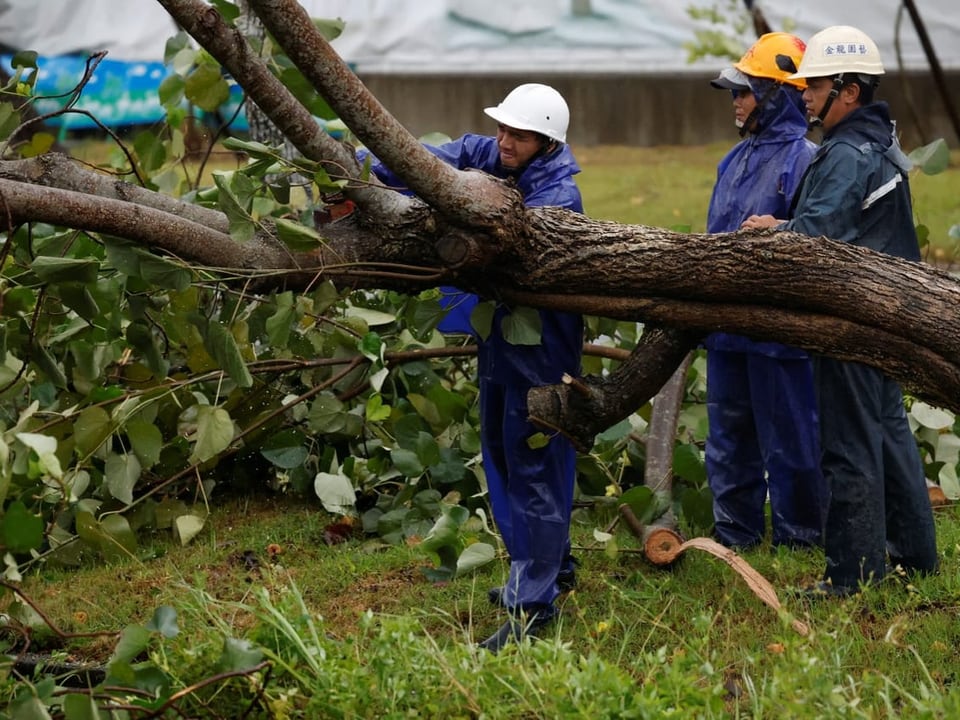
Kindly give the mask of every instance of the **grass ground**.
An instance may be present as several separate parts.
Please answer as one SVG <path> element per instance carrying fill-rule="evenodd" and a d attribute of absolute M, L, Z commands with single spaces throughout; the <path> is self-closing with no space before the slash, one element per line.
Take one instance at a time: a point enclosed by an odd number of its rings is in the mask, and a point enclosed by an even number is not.
<path fill-rule="evenodd" d="M 805 695 L 817 713 L 788 712 L 784 717 L 826 717 L 822 703 L 838 703 L 838 717 L 947 717 L 912 713 L 907 695 L 960 693 L 960 508 L 950 507 L 937 514 L 942 563 L 940 574 L 910 582 L 891 579 L 850 599 L 810 599 L 795 592 L 818 578 L 823 566 L 822 552 L 775 550 L 766 545 L 743 555 L 776 588 L 786 612 L 780 616 L 760 601 L 722 560 L 691 550 L 669 569 L 653 567 L 638 552 L 638 541 L 621 527 L 615 531 L 619 553 L 604 552 L 592 537 L 600 518 L 581 513 L 574 525 L 575 554 L 582 560 L 578 588 L 564 599 L 559 623 L 552 634 L 574 658 L 593 658 L 629 674 L 640 670 L 681 673 L 689 683 L 715 683 L 727 712 L 745 717 L 774 717 L 777 702 L 790 703 Z M 385 624 L 403 618 L 415 624 L 413 634 L 395 642 L 398 654 L 415 637 L 429 638 L 437 654 L 468 652 L 470 639 L 481 640 L 504 620 L 502 613 L 487 603 L 486 589 L 502 582 L 507 563 L 502 559 L 470 575 L 445 584 L 430 584 L 421 569 L 433 563 L 415 544 L 388 547 L 357 537 L 343 544 L 325 545 L 325 529 L 333 519 L 307 499 L 257 496 L 216 502 L 207 531 L 187 548 L 161 535 L 139 560 L 64 570 L 48 567 L 26 579 L 22 588 L 64 632 L 118 631 L 131 624 L 145 624 L 160 604 L 180 608 L 184 646 L 202 646 L 211 622 L 202 613 L 214 613 L 235 638 L 254 633 L 256 594 L 261 587 L 281 598 L 295 587 L 330 643 L 351 643 L 363 636 L 371 616 Z M 48 638 L 47 645 L 83 657 L 107 660 L 116 640 Z M 795 617 L 812 630 L 803 637 L 790 625 Z M 522 652 L 505 654 L 517 667 L 525 664 Z M 712 717 L 678 710 L 674 717 Z M 489 710 L 491 717 L 514 717 Z M 516 717 L 553 717 L 535 713 Z"/>

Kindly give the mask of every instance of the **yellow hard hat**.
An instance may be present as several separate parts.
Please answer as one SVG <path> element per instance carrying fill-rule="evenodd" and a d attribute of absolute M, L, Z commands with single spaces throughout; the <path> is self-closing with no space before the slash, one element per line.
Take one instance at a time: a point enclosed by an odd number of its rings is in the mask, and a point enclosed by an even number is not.
<path fill-rule="evenodd" d="M 804 56 L 806 45 L 799 37 L 783 32 L 773 32 L 762 35 L 744 54 L 734 66 L 738 70 L 747 75 L 760 78 L 766 78 L 792 85 L 800 89 L 806 89 L 806 81 L 794 76 Z"/>

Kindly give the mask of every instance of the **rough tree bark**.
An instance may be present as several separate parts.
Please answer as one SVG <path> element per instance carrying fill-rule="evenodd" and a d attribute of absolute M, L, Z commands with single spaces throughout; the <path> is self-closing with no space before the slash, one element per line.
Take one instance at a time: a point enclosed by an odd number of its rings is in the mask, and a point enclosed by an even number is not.
<path fill-rule="evenodd" d="M 224 216 L 75 168 L 58 156 L 0 163 L 0 216 L 7 227 L 34 220 L 122 236 L 196 264 L 245 270 L 284 270 L 267 274 L 260 287 L 304 288 L 322 275 L 342 286 L 389 288 L 412 292 L 446 282 L 507 302 L 645 322 L 648 329 L 633 356 L 612 375 L 536 390 L 530 399 L 532 412 L 547 426 L 562 428 L 582 446 L 591 444 L 593 435 L 636 409 L 655 394 L 702 335 L 721 329 L 878 366 L 932 404 L 960 411 L 960 283 L 936 269 L 828 240 L 787 233 L 686 234 L 591 219 L 558 208 L 526 208 L 514 186 L 477 172 L 460 172 L 435 159 L 373 98 L 313 26 L 303 9 L 293 0 L 249 0 L 250 5 L 287 54 L 364 144 L 402 177 L 415 196 L 399 194 L 365 178 L 351 148 L 325 135 L 310 115 L 271 73 L 238 31 L 202 0 L 157 0 L 228 71 L 305 158 L 322 163 L 330 175 L 350 179 L 345 192 L 360 208 L 347 219 L 322 228 L 328 244 L 314 253 L 291 253 L 271 235 L 269 225 L 255 241 L 241 247 L 229 238 Z"/>

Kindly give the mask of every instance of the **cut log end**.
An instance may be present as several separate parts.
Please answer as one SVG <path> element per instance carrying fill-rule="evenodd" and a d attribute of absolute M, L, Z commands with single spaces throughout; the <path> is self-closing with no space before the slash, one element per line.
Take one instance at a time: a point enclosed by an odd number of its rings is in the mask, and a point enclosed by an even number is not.
<path fill-rule="evenodd" d="M 949 504 L 949 501 L 943 491 L 938 485 L 928 484 L 928 496 L 932 507 L 941 507 Z"/>
<path fill-rule="evenodd" d="M 668 565 L 674 562 L 682 551 L 683 539 L 677 532 L 668 528 L 648 528 L 644 544 L 644 552 L 649 561 L 658 566 Z"/>

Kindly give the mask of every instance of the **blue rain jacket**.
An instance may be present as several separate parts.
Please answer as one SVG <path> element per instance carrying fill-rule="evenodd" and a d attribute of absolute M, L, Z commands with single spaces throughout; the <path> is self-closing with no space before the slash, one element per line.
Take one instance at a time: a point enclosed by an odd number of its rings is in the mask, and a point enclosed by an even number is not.
<path fill-rule="evenodd" d="M 504 605 L 512 611 L 523 610 L 545 616 L 556 612 L 553 603 L 559 594 L 557 575 L 574 571 L 570 548 L 569 530 L 575 483 L 575 448 L 562 436 L 553 436 L 544 448 L 530 448 L 526 440 L 542 430 L 528 422 L 526 395 L 531 386 L 558 383 L 564 373 L 579 375 L 584 323 L 578 314 L 541 310 L 541 345 L 529 346 L 514 345 L 504 340 L 501 323 L 511 309 L 498 303 L 489 338 L 480 341 L 478 355 L 482 454 L 492 512 L 511 562 L 501 595 Z M 519 175 L 500 164 L 496 138 L 469 134 L 440 146 L 426 146 L 437 156 L 460 169 L 478 169 L 500 178 L 513 177 L 528 206 L 558 206 L 582 213 L 581 195 L 572 177 L 580 171 L 568 146 L 562 145 L 549 155 L 535 158 Z M 452 288 L 442 288 L 451 311 L 440 330 L 470 332 L 469 315 L 478 298 Z M 370 168 L 384 182 L 396 187 L 400 181 L 378 162 Z"/>
<path fill-rule="evenodd" d="M 740 224 L 750 216 L 768 214 L 778 218 L 787 218 L 792 201 L 807 167 L 814 156 L 817 146 L 805 137 L 808 127 L 800 90 L 782 84 L 758 114 L 759 132 L 751 134 L 733 147 L 718 165 L 717 178 L 709 208 L 707 222 L 707 233 L 731 232 L 740 229 Z M 774 357 L 807 357 L 803 351 L 772 342 L 756 342 L 742 336 L 725 333 L 714 333 L 707 337 L 706 348 L 748 352 L 758 352 Z M 751 78 L 754 94 L 759 99 L 765 94 L 772 81 Z"/>
<path fill-rule="evenodd" d="M 938 564 L 935 529 L 920 456 L 907 419 L 899 385 L 874 367 L 819 356 L 814 362 L 821 421 L 822 466 L 831 494 L 825 533 L 826 568 L 823 579 L 841 589 L 856 590 L 860 583 L 880 580 L 885 576 L 887 559 L 908 571 L 933 572 Z M 878 101 L 855 110 L 828 132 L 808 171 L 787 229 L 815 236 L 824 236 L 912 260 L 921 258 L 914 226 L 907 171 L 911 165 L 896 143 L 887 105 Z"/>
<path fill-rule="evenodd" d="M 819 467 L 819 438 L 811 362 L 804 351 L 773 342 L 757 342 L 740 335 L 717 332 L 707 337 L 707 406 L 709 426 L 705 457 L 713 503 L 716 537 L 727 546 L 748 547 L 760 542 L 765 532 L 764 508 L 769 494 L 774 545 L 820 545 L 825 515 L 826 493 Z M 732 148 L 720 163 L 708 215 L 707 232 L 734 232 L 752 213 L 787 217 L 794 193 L 817 147 L 806 139 L 807 123 L 799 89 L 781 85 L 775 89 L 758 114 L 758 129 Z M 754 96 L 761 99 L 773 86 L 772 81 L 752 78 Z"/>
<path fill-rule="evenodd" d="M 491 335 L 479 345 L 479 376 L 499 382 L 530 387 L 559 382 L 565 372 L 579 374 L 583 332 L 582 318 L 578 314 L 541 310 L 542 340 L 540 345 L 524 346 L 508 343 L 503 337 L 501 330 L 503 320 L 509 313 L 509 308 L 501 304 L 496 309 Z M 527 206 L 556 206 L 583 213 L 582 198 L 573 178 L 580 170 L 568 145 L 564 144 L 548 156 L 537 157 L 518 175 L 501 165 L 495 137 L 467 134 L 456 140 L 439 146 L 425 146 L 435 155 L 459 169 L 477 169 L 500 178 L 514 178 Z M 451 311 L 439 325 L 440 331 L 474 333 L 468 319 L 478 301 L 475 295 L 458 292 L 455 288 L 441 287 L 443 304 Z M 373 162 L 370 169 L 384 183 L 393 186 L 401 185 L 401 181 L 381 163 Z"/>

